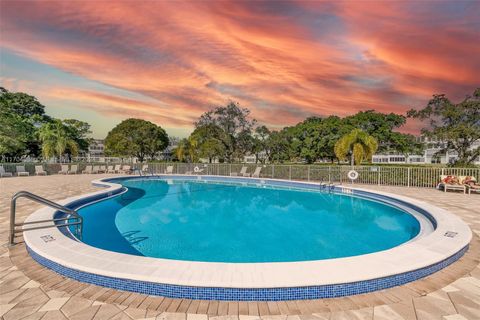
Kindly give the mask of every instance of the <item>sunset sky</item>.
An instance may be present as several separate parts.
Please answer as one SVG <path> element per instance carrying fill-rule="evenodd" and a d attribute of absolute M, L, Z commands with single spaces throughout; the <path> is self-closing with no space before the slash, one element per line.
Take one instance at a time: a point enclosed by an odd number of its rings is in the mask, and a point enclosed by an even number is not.
<path fill-rule="evenodd" d="M 164 127 L 170 135 L 185 136 L 191 131 L 193 120 L 213 106 L 224 105 L 231 99 L 252 110 L 252 116 L 273 129 L 294 124 L 309 116 L 348 115 L 361 110 L 374 109 L 378 111 L 403 113 L 411 107 L 420 107 L 435 93 L 444 93 L 454 100 L 461 99 L 480 85 L 480 1 L 360 1 L 338 2 L 304 1 L 197 1 L 193 2 L 167 1 L 2 1 L 0 5 L 0 85 L 11 91 L 22 91 L 36 96 L 47 108 L 47 113 L 55 117 L 80 119 L 91 123 L 95 138 L 103 138 L 113 126 L 129 116 L 147 119 Z M 403 131 L 416 132 L 418 124 L 410 123 Z"/>

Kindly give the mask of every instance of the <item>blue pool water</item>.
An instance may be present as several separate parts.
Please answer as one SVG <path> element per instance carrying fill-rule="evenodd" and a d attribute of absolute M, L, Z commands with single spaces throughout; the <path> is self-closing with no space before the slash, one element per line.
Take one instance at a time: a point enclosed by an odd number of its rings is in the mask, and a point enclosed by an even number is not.
<path fill-rule="evenodd" d="M 388 249 L 399 245 L 415 237 L 420 231 L 420 224 L 413 216 L 396 208 L 366 199 L 340 194 L 215 183 L 192 180 L 167 181 L 154 179 L 130 179 L 121 182 L 129 191 L 115 197 L 83 207 L 78 211 L 84 218 L 83 241 L 95 247 L 123 253 L 170 259 L 216 262 L 279 262 L 327 259 L 359 255 Z"/>

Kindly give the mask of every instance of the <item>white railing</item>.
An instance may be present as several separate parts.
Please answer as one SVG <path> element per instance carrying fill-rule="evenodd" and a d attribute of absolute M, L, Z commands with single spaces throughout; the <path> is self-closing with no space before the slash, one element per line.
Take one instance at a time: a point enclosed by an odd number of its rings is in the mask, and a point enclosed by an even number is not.
<path fill-rule="evenodd" d="M 239 173 L 244 166 L 248 168 L 247 172 L 252 174 L 257 166 L 262 166 L 260 177 L 279 179 L 311 181 L 345 184 L 351 182 L 346 175 L 352 168 L 348 166 L 306 165 L 240 164 L 214 164 L 192 163 L 148 163 L 148 172 L 155 174 L 163 174 L 169 166 L 173 166 L 173 174 L 180 174 L 195 173 L 195 166 L 203 170 L 200 174 L 209 175 L 220 175 L 229 176 L 233 173 Z M 355 170 L 360 174 L 354 184 L 369 184 L 414 187 L 435 187 L 438 183 L 441 175 L 472 176 L 480 179 L 480 168 L 458 168 L 387 166 L 355 166 Z M 35 171 L 35 166 L 40 163 L 23 163 L 19 164 L 5 163 L 1 164 L 6 172 L 16 173 L 16 165 L 23 165 L 32 176 Z M 42 165 L 48 174 L 57 174 L 61 168 L 61 164 L 46 163 Z M 79 167 L 79 173 L 83 171 L 86 165 L 92 165 L 92 163 L 77 163 Z M 139 164 L 128 164 L 135 169 L 140 169 L 144 165 Z"/>

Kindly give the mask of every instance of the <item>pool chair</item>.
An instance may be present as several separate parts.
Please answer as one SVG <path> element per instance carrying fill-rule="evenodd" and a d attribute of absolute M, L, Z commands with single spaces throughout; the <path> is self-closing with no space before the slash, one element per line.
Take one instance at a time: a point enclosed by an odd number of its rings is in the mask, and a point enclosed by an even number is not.
<path fill-rule="evenodd" d="M 457 177 L 453 175 L 442 175 L 440 176 L 441 180 L 437 186 L 437 189 L 442 189 L 443 187 L 444 192 L 447 192 L 448 190 L 461 191 L 465 194 L 467 190 L 467 186 L 465 184 L 461 183 L 461 180 Z"/>
<path fill-rule="evenodd" d="M 99 168 L 98 172 L 101 173 L 106 173 L 106 166 L 105 165 L 101 165 Z"/>
<path fill-rule="evenodd" d="M 254 172 L 251 176 L 255 178 L 260 178 L 260 173 L 262 169 L 262 167 L 257 167 Z"/>
<path fill-rule="evenodd" d="M 98 166 L 93 166 L 92 171 L 93 174 L 98 174 L 100 171 L 100 166 L 96 165 Z"/>
<path fill-rule="evenodd" d="M 474 176 L 465 176 L 463 180 L 462 181 L 463 184 L 466 185 L 468 193 L 471 194 L 472 192 L 475 193 L 480 193 L 480 184 L 479 184 Z"/>
<path fill-rule="evenodd" d="M 243 166 L 238 174 L 238 172 L 231 172 L 230 176 L 249 176 L 249 174 L 247 172 L 248 168 L 247 166 Z"/>
<path fill-rule="evenodd" d="M 29 176 L 29 172 L 26 171 L 24 166 L 16 166 L 17 177 L 18 176 Z"/>
<path fill-rule="evenodd" d="M 107 165 L 107 173 L 115 173 L 114 167 L 113 165 L 109 165 L 108 167 Z"/>
<path fill-rule="evenodd" d="M 130 174 L 131 172 L 131 166 L 129 165 L 123 165 L 123 167 L 117 171 L 120 173 L 125 174 Z"/>
<path fill-rule="evenodd" d="M 164 172 L 166 174 L 173 174 L 173 166 L 167 166 L 167 167 Z"/>
<path fill-rule="evenodd" d="M 69 168 L 69 166 L 67 165 L 61 165 L 61 170 L 57 173 L 60 174 L 68 174 Z"/>
<path fill-rule="evenodd" d="M 6 172 L 3 166 L 0 166 L 0 177 L 12 177 L 12 173 L 10 172 Z"/>
<path fill-rule="evenodd" d="M 78 172 L 78 165 L 71 165 L 70 167 L 70 171 L 69 169 L 68 174 L 77 174 Z"/>
<path fill-rule="evenodd" d="M 84 168 L 86 169 L 81 172 L 84 174 L 92 174 L 92 166 L 90 165 L 88 165 Z"/>
<path fill-rule="evenodd" d="M 116 164 L 113 170 L 113 173 L 119 173 L 121 169 L 121 165 L 119 163 L 117 166 Z"/>
<path fill-rule="evenodd" d="M 47 173 L 43 168 L 43 166 L 39 165 L 40 166 L 35 166 L 35 175 L 47 175 Z"/>

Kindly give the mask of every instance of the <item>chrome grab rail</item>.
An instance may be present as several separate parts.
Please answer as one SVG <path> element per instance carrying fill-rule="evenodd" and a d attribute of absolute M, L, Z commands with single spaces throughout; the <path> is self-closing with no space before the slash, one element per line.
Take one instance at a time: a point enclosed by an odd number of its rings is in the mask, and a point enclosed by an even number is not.
<path fill-rule="evenodd" d="M 14 239 L 16 233 L 20 233 L 24 231 L 34 230 L 62 226 L 67 226 L 76 225 L 75 230 L 78 237 L 81 237 L 83 223 L 83 219 L 75 210 L 68 208 L 44 198 L 27 191 L 19 191 L 11 198 L 10 219 L 10 224 L 9 245 L 11 246 L 15 244 Z M 21 223 L 15 223 L 16 213 L 16 200 L 19 198 L 26 198 L 45 205 L 68 214 L 70 216 L 63 218 L 33 221 Z M 39 223 L 45 223 L 47 222 L 53 222 L 53 225 L 33 227 L 28 228 L 16 229 L 16 227 L 22 227 L 25 225 L 29 225 Z M 58 225 L 54 223 L 65 220 L 66 222 Z M 74 222 L 68 222 L 71 219 L 78 219 Z"/>

